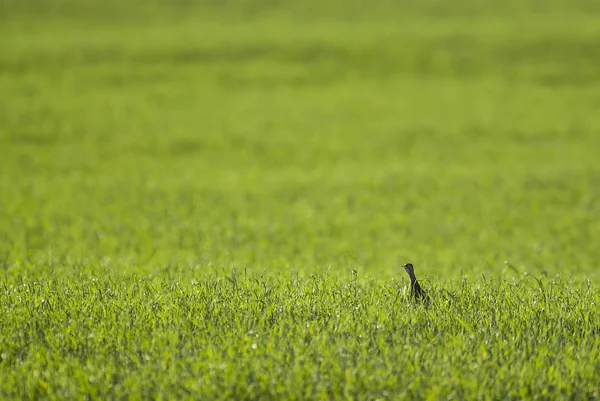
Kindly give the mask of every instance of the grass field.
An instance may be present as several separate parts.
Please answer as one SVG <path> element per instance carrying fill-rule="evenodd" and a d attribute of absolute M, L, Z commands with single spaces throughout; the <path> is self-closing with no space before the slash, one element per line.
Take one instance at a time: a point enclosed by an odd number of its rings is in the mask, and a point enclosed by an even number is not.
<path fill-rule="evenodd" d="M 5 0 L 0 5 L 0 399 L 600 399 L 600 246 L 600 5 L 592 0 L 463 1 L 409 0 L 405 2 L 342 0 L 221 1 Z M 433 301 L 429 308 L 409 302 L 402 264 L 411 261 Z"/>

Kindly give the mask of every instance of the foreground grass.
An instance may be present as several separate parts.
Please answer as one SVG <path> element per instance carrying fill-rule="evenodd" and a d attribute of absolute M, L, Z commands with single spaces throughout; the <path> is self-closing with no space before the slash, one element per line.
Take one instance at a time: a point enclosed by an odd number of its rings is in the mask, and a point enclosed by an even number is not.
<path fill-rule="evenodd" d="M 433 302 L 429 308 L 410 303 L 405 294 L 405 282 L 361 279 L 351 272 L 346 278 L 323 273 L 309 276 L 283 275 L 275 279 L 233 272 L 225 277 L 187 272 L 165 280 L 173 271 L 142 278 L 125 276 L 115 279 L 74 272 L 71 280 L 51 275 L 34 280 L 23 277 L 1 287 L 0 296 L 3 317 L 0 332 L 1 373 L 0 396 L 4 399 L 140 399 L 192 398 L 197 399 L 428 399 L 505 399 L 542 398 L 592 399 L 599 397 L 597 382 L 600 372 L 599 289 L 584 282 L 573 284 L 560 279 L 540 279 L 530 276 L 501 280 L 453 281 L 429 289 Z"/>

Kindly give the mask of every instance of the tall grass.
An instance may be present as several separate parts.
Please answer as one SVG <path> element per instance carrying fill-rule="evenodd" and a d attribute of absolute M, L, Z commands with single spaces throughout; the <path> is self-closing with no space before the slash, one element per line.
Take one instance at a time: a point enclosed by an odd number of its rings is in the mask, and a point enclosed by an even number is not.
<path fill-rule="evenodd" d="M 290 274 L 269 278 L 234 271 L 225 276 L 184 272 L 177 279 L 165 280 L 160 272 L 152 277 L 97 277 L 75 272 L 72 279 L 50 276 L 35 280 L 23 278 L 3 287 L 0 297 L 3 313 L 1 340 L 3 380 L 0 392 L 3 398 L 81 398 L 306 399 L 474 398 L 492 399 L 555 398 L 597 399 L 600 350 L 599 336 L 598 289 L 589 283 L 527 276 L 501 279 L 458 280 L 428 287 L 432 302 L 428 307 L 412 302 L 406 294 L 406 282 L 398 280 L 385 282 L 359 277 L 351 272 L 346 278 L 325 273 L 306 276 Z"/>

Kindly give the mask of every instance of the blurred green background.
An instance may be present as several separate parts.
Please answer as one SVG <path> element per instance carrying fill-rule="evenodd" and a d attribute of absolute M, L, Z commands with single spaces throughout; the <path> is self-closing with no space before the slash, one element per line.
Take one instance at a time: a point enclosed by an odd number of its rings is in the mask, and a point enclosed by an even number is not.
<path fill-rule="evenodd" d="M 398 265 L 411 260 L 427 276 L 438 278 L 483 274 L 501 275 L 515 271 L 597 277 L 600 196 L 600 3 L 593 1 L 291 1 L 32 1 L 4 0 L 0 6 L 0 265 L 10 274 L 102 267 L 109 272 L 195 271 L 229 269 L 234 259 L 237 267 L 265 273 L 357 270 L 363 274 L 384 277 L 401 274 Z"/>

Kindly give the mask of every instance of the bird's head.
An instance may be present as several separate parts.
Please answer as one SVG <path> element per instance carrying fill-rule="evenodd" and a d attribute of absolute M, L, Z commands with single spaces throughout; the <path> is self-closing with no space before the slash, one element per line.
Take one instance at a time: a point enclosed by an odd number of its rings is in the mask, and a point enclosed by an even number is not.
<path fill-rule="evenodd" d="M 413 265 L 411 263 L 407 263 L 402 266 L 405 271 L 410 275 L 414 274 L 414 272 Z"/>

